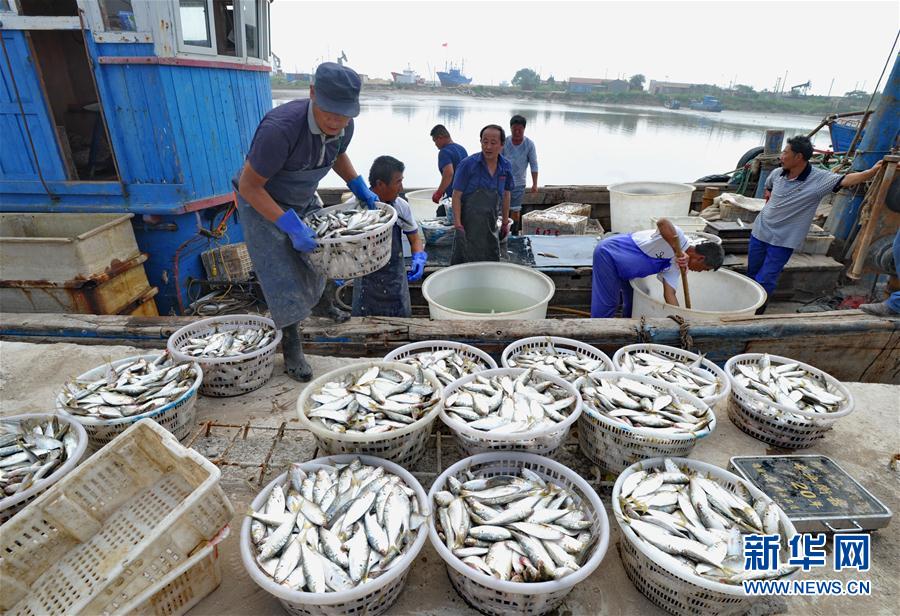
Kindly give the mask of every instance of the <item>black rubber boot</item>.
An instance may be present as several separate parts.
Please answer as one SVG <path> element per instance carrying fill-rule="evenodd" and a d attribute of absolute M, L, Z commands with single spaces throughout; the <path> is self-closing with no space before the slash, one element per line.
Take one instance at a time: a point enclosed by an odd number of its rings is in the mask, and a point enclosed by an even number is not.
<path fill-rule="evenodd" d="M 304 355 L 300 333 L 299 324 L 295 324 L 282 329 L 283 336 L 282 341 L 282 350 L 284 361 L 284 371 L 292 378 L 298 381 L 305 382 L 310 381 L 313 375 L 312 369 Z"/>
<path fill-rule="evenodd" d="M 348 320 L 351 314 L 337 307 L 334 302 L 337 286 L 334 280 L 328 279 L 326 282 L 325 289 L 318 303 L 313 307 L 312 312 L 313 316 L 327 317 L 337 323 L 342 323 Z"/>

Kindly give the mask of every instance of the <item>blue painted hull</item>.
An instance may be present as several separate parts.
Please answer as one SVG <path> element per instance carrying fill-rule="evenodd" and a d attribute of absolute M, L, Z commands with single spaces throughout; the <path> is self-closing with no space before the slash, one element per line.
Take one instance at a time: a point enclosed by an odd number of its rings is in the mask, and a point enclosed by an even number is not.
<path fill-rule="evenodd" d="M 857 130 L 857 126 L 851 126 L 834 122 L 829 127 L 833 151 L 838 152 L 844 152 L 848 151 Z M 866 134 L 864 130 L 863 135 Z"/>
<path fill-rule="evenodd" d="M 472 78 L 467 78 L 459 71 L 454 69 L 448 72 L 438 71 L 437 75 L 442 86 L 447 87 L 454 87 L 460 85 L 465 85 L 471 83 Z"/>

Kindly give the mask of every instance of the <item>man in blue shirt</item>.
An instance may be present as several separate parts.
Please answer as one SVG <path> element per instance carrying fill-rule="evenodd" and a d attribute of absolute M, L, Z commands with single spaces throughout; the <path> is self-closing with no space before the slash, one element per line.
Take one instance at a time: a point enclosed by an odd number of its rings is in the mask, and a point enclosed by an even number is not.
<path fill-rule="evenodd" d="M 464 147 L 454 142 L 445 126 L 438 124 L 433 127 L 430 133 L 433 142 L 439 151 L 438 160 L 438 168 L 441 178 L 438 189 L 432 194 L 432 201 L 437 204 L 444 198 L 452 198 L 452 185 L 455 169 L 462 160 L 468 156 L 467 152 Z M 444 206 L 440 206 L 437 215 L 442 217 L 446 214 Z"/>
<path fill-rule="evenodd" d="M 531 172 L 531 193 L 537 193 L 538 171 L 538 164 L 535 143 L 525 136 L 526 119 L 520 115 L 514 115 L 510 121 L 510 138 L 505 141 L 502 155 L 510 161 L 513 172 L 514 187 L 511 193 L 510 214 L 512 221 L 512 233 L 517 234 L 519 225 L 523 199 L 526 188 L 526 168 L 530 166 Z"/>
<path fill-rule="evenodd" d="M 352 118 L 359 114 L 360 77 L 352 69 L 333 63 L 323 63 L 318 67 L 308 100 L 295 100 L 275 108 L 265 115 L 257 129 L 244 165 L 232 180 L 238 194 L 238 209 L 249 252 L 272 318 L 283 333 L 282 346 L 286 372 L 296 380 L 309 381 L 312 371 L 303 354 L 298 324 L 313 312 L 344 320 L 348 317 L 331 304 L 332 292 L 325 293 L 326 279 L 310 262 L 307 254 L 317 248 L 316 233 L 301 220 L 321 207 L 315 192 L 320 180 L 333 168 L 362 204 L 374 209 L 377 198 L 354 168 L 346 152 L 354 131 Z"/>
<path fill-rule="evenodd" d="M 456 170 L 453 181 L 452 204 L 456 232 L 451 259 L 451 265 L 477 261 L 499 261 L 499 242 L 508 234 L 510 194 L 513 185 L 511 165 L 501 154 L 506 135 L 503 128 L 497 125 L 487 125 L 480 131 L 481 152 L 463 159 Z M 502 227 L 497 229 L 497 216 L 502 211 Z"/>

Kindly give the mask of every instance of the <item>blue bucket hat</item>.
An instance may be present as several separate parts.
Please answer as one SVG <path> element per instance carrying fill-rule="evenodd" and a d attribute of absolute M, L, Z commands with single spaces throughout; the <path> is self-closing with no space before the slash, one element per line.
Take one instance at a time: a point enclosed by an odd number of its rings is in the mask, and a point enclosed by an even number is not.
<path fill-rule="evenodd" d="M 315 104 L 325 111 L 349 117 L 357 117 L 360 111 L 359 96 L 361 85 L 361 80 L 358 74 L 353 70 L 335 63 L 327 62 L 319 65 L 315 74 Z"/>

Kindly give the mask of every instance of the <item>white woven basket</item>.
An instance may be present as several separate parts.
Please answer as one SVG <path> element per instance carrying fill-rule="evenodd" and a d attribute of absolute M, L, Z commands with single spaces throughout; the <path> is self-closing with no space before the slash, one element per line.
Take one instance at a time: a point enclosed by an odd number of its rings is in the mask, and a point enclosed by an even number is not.
<path fill-rule="evenodd" d="M 10 615 L 117 613 L 186 562 L 198 547 L 206 545 L 230 520 L 234 512 L 219 483 L 220 470 L 200 454 L 179 444 L 175 437 L 150 419 L 139 421 L 43 493 L 4 525 L 0 534 L 0 577 L 4 591 L 0 595 L 0 609 Z"/>
<path fill-rule="evenodd" d="M 570 490 L 579 501 L 578 505 L 583 507 L 587 516 L 593 523 L 590 531 L 595 538 L 594 544 L 587 549 L 588 557 L 578 570 L 558 580 L 530 583 L 503 581 L 476 570 L 455 557 L 439 537 L 433 515 L 429 521 L 429 536 L 432 544 L 445 563 L 450 581 L 459 594 L 469 605 L 483 613 L 495 616 L 529 615 L 534 616 L 547 613 L 558 607 L 575 585 L 592 575 L 605 556 L 609 541 L 609 525 L 607 515 L 600 498 L 587 482 L 573 471 L 559 463 L 544 457 L 522 452 L 495 452 L 480 454 L 461 460 L 444 471 L 435 481 L 429 493 L 429 502 L 433 502 L 434 495 L 445 488 L 450 476 L 465 480 L 463 472 L 470 469 L 479 478 L 503 474 L 517 474 L 523 467 L 533 471 L 546 481 Z"/>
<path fill-rule="evenodd" d="M 403 428 L 376 434 L 349 434 L 333 432 L 325 427 L 319 422 L 310 420 L 305 413 L 312 405 L 311 396 L 319 390 L 325 383 L 342 378 L 349 374 L 362 375 L 365 371 L 373 366 L 400 371 L 415 376 L 415 369 L 404 363 L 375 360 L 354 364 L 328 372 L 309 383 L 302 391 L 297 402 L 297 411 L 301 425 L 313 434 L 320 453 L 328 455 L 343 454 L 365 454 L 390 460 L 404 466 L 412 466 L 420 457 L 425 448 L 434 422 L 440 413 L 441 405 L 440 393 L 442 388 L 438 379 L 433 374 L 425 373 L 425 377 L 434 388 L 433 405 L 419 420 Z"/>
<path fill-rule="evenodd" d="M 497 365 L 493 358 L 485 352 L 471 345 L 463 343 L 440 340 L 430 340 L 420 342 L 410 343 L 393 350 L 384 357 L 384 361 L 396 361 L 405 363 L 408 357 L 422 353 L 429 353 L 444 350 L 454 350 L 474 364 L 474 368 L 479 370 L 496 369 Z"/>
<path fill-rule="evenodd" d="M 763 442 L 783 448 L 793 449 L 809 447 L 824 437 L 836 421 L 852 412 L 854 408 L 854 399 L 848 388 L 832 376 L 810 365 L 781 356 L 769 355 L 772 364 L 797 363 L 799 367 L 809 372 L 823 388 L 828 384 L 846 398 L 838 410 L 832 413 L 820 413 L 792 410 L 742 386 L 735 378 L 737 364 L 756 364 L 763 355 L 758 352 L 733 356 L 725 365 L 725 371 L 732 385 L 732 402 L 729 406 L 729 417 L 738 428 Z"/>
<path fill-rule="evenodd" d="M 614 379 L 625 377 L 645 384 L 706 411 L 711 421 L 707 427 L 693 434 L 660 434 L 656 429 L 631 427 L 614 421 L 597 411 L 587 400 L 582 400 L 583 410 L 578 426 L 578 437 L 581 450 L 592 461 L 603 469 L 616 474 L 638 461 L 659 456 L 687 456 L 700 439 L 710 434 L 716 427 L 716 418 L 712 409 L 700 399 L 669 383 L 655 379 L 624 372 L 597 372 L 590 375 L 595 378 Z M 580 393 L 583 378 L 574 384 Z"/>
<path fill-rule="evenodd" d="M 295 591 L 276 583 L 260 569 L 252 552 L 250 533 L 250 516 L 244 518 L 241 529 L 240 548 L 243 563 L 253 581 L 264 590 L 277 598 L 288 613 L 298 616 L 330 616 L 359 615 L 376 616 L 387 610 L 397 599 L 405 584 L 408 572 L 426 540 L 426 529 L 424 523 L 419 529 L 412 545 L 384 574 L 369 582 L 364 583 L 348 591 L 317 593 Z M 401 466 L 380 458 L 353 454 L 332 456 L 315 459 L 302 465 L 303 470 L 310 473 L 322 467 L 337 464 L 348 464 L 358 457 L 363 464 L 381 467 L 397 476 L 415 492 L 422 515 L 430 518 L 430 500 L 419 482 Z M 272 489 L 286 480 L 288 473 L 284 473 L 270 483 L 257 495 L 251 506 L 254 511 L 263 508 Z"/>
<path fill-rule="evenodd" d="M 527 370 L 523 368 L 496 368 L 463 377 L 448 385 L 444 390 L 440 414 L 442 420 L 456 435 L 460 448 L 468 455 L 499 451 L 527 451 L 539 455 L 552 456 L 564 442 L 570 428 L 578 418 L 582 411 L 582 402 L 580 394 L 572 384 L 558 377 L 539 371 L 540 378 L 550 381 L 567 392 L 569 396 L 575 396 L 575 406 L 564 420 L 549 427 L 510 434 L 497 434 L 474 428 L 449 416 L 445 407 L 446 399 L 459 388 L 473 381 L 477 377 L 492 378 L 496 376 L 508 376 L 514 379 Z"/>
<path fill-rule="evenodd" d="M 74 434 L 77 440 L 77 444 L 74 452 L 66 461 L 51 474 L 37 481 L 30 487 L 18 493 L 0 499 L 0 526 L 4 523 L 77 466 L 84 456 L 88 445 L 88 437 L 84 427 L 70 416 L 50 413 L 31 413 L 11 416 L 0 418 L 0 423 L 9 424 L 15 424 L 28 420 L 38 420 L 45 421 L 56 417 L 60 423 L 67 424 Z"/>
<path fill-rule="evenodd" d="M 197 552 L 189 557 L 185 562 L 133 600 L 130 604 L 121 608 L 120 613 L 132 616 L 180 616 L 186 613 L 219 586 L 221 582 L 221 568 L 218 558 L 218 544 L 225 540 L 230 533 L 230 526 L 225 526 L 222 531 L 205 546 Z"/>
<path fill-rule="evenodd" d="M 606 371 L 614 369 L 612 360 L 604 353 L 595 347 L 574 339 L 551 336 L 539 336 L 521 339 L 507 346 L 501 354 L 501 366 L 506 367 L 512 367 L 509 360 L 514 360 L 515 356 L 523 352 L 547 349 L 552 346 L 558 354 L 582 355 L 603 362 Z"/>
<path fill-rule="evenodd" d="M 693 574 L 677 561 L 657 548 L 639 539 L 629 525 L 622 522 L 623 514 L 619 500 L 622 484 L 627 477 L 637 471 L 664 467 L 664 458 L 655 458 L 632 465 L 620 474 L 613 488 L 611 499 L 614 517 L 619 525 L 623 538 L 619 543 L 621 559 L 627 575 L 637 589 L 656 605 L 673 614 L 681 615 L 706 616 L 711 614 L 735 616 L 748 613 L 754 603 L 764 600 L 764 596 L 749 596 L 745 594 L 742 586 L 721 583 Z M 673 458 L 673 463 L 704 473 L 730 489 L 739 483 L 745 486 L 755 499 L 765 496 L 759 489 L 733 474 L 715 466 L 695 460 Z M 787 547 L 787 540 L 797 532 L 787 515 L 779 509 L 780 524 L 785 533 L 782 542 L 783 547 Z"/>
<path fill-rule="evenodd" d="M 381 269 L 390 259 L 390 252 L 392 244 L 392 229 L 397 220 L 397 212 L 392 206 L 379 202 L 377 206 L 391 213 L 389 221 L 373 230 L 349 237 L 325 239 L 317 239 L 319 246 L 312 252 L 307 253 L 311 264 L 324 275 L 333 279 L 349 279 L 361 277 Z M 357 201 L 352 201 L 318 210 L 315 214 L 326 214 L 358 208 Z"/>
<path fill-rule="evenodd" d="M 271 319 L 257 315 L 246 314 L 221 316 L 203 319 L 185 326 L 173 333 L 168 339 L 167 348 L 170 354 L 178 361 L 198 362 L 204 370 L 204 376 L 200 391 L 202 395 L 214 397 L 225 397 L 241 395 L 256 390 L 262 386 L 271 378 L 275 363 L 276 348 L 282 337 L 282 331 L 275 328 L 275 323 Z M 268 345 L 252 352 L 228 357 L 212 358 L 191 356 L 179 351 L 189 339 L 215 332 L 240 330 L 248 328 L 268 328 L 275 331 L 275 337 Z"/>
<path fill-rule="evenodd" d="M 639 352 L 654 352 L 674 360 L 686 362 L 693 362 L 702 356 L 695 353 L 674 347 L 656 344 L 642 343 L 624 346 L 615 353 L 612 359 L 614 366 L 613 370 L 620 371 L 628 371 L 623 364 L 624 355 Z M 715 407 L 718 402 L 727 397 L 731 390 L 731 382 L 724 370 L 711 361 L 704 358 L 700 360 L 700 366 L 691 370 L 704 378 L 716 381 L 720 387 L 719 393 L 701 399 L 711 407 Z"/>
<path fill-rule="evenodd" d="M 130 427 L 142 419 L 152 419 L 175 436 L 179 441 L 187 438 L 196 427 L 196 400 L 204 375 L 203 371 L 198 364 L 193 363 L 192 368 L 195 374 L 194 380 L 187 392 L 177 399 L 157 409 L 133 416 L 113 419 L 97 419 L 71 413 L 65 405 L 65 395 L 62 391 L 57 395 L 56 406 L 59 413 L 74 420 L 83 426 L 88 436 L 88 452 L 92 453 L 100 449 Z M 160 353 L 130 357 L 97 367 L 77 377 L 77 380 L 97 380 L 104 376 L 109 365 L 116 367 L 141 359 L 151 362 L 160 357 Z"/>

